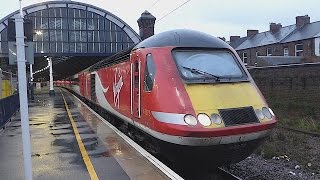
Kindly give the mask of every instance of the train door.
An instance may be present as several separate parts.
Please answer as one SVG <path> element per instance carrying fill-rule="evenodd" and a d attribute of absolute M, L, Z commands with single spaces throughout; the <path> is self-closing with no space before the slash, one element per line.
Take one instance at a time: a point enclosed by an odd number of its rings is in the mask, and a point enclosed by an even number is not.
<path fill-rule="evenodd" d="M 90 82 L 91 90 L 90 88 L 91 92 L 91 100 L 95 102 L 96 102 L 96 98 L 95 85 L 95 75 L 93 72 L 90 77 Z"/>
<path fill-rule="evenodd" d="M 131 113 L 134 117 L 139 118 L 141 117 L 141 62 L 139 59 L 135 59 L 131 65 Z"/>
<path fill-rule="evenodd" d="M 87 74 L 85 74 L 85 93 L 84 97 L 87 97 L 88 93 L 88 81 Z"/>
<path fill-rule="evenodd" d="M 86 95 L 84 96 L 89 99 L 90 99 L 90 74 L 85 74 L 85 90 L 86 94 L 85 92 Z"/>
<path fill-rule="evenodd" d="M 80 94 L 83 96 L 84 96 L 84 92 L 85 94 L 84 89 L 84 80 L 83 76 L 84 77 L 82 72 L 79 76 L 79 84 L 80 88 L 79 86 L 80 90 Z"/>

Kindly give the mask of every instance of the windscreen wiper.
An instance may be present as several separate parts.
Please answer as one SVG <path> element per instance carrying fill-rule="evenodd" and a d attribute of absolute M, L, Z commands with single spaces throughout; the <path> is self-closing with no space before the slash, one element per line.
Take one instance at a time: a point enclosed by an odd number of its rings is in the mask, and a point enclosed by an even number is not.
<path fill-rule="evenodd" d="M 220 81 L 220 77 L 216 75 L 203 71 L 195 68 L 185 67 L 187 66 L 180 66 L 182 67 L 189 70 L 193 73 L 196 73 L 204 75 L 208 75 L 212 77 L 217 81 Z"/>

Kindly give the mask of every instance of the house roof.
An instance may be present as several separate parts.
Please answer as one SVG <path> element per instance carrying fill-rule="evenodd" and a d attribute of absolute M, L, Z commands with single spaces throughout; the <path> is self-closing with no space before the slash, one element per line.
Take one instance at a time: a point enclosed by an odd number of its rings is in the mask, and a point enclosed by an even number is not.
<path fill-rule="evenodd" d="M 295 28 L 294 32 L 289 36 L 284 39 L 281 43 L 284 43 L 296 41 L 318 37 L 320 36 L 320 21 L 312 23 L 308 24 L 307 24 L 300 28 Z"/>
<path fill-rule="evenodd" d="M 311 38 L 320 37 L 320 21 L 317 22 L 315 22 L 308 24 L 307 24 L 300 28 L 295 25 L 296 24 L 288 26 L 284 27 L 283 27 L 276 33 L 272 33 L 269 31 L 259 33 L 250 37 L 244 37 L 237 40 L 229 44 L 236 50 L 240 50 L 263 46 L 271 44 L 292 42 Z"/>
<path fill-rule="evenodd" d="M 231 42 L 229 42 L 230 46 L 234 48 L 234 47 L 238 47 L 240 45 L 245 41 L 247 40 L 247 37 L 243 37 L 241 38 Z"/>

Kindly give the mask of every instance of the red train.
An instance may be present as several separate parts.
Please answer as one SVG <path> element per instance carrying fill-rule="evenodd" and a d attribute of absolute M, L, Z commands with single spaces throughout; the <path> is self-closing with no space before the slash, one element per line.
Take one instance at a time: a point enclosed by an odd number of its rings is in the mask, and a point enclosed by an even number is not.
<path fill-rule="evenodd" d="M 174 30 L 155 35 L 141 42 L 131 49 L 114 55 L 96 64 L 74 76 L 73 90 L 85 98 L 120 118 L 124 123 L 139 130 L 151 139 L 160 152 L 171 158 L 178 160 L 195 161 L 203 163 L 208 162 L 212 165 L 218 165 L 238 162 L 250 155 L 271 132 L 276 123 L 276 119 L 274 114 L 267 104 L 253 80 L 235 51 L 225 42 L 212 36 L 192 30 Z"/>

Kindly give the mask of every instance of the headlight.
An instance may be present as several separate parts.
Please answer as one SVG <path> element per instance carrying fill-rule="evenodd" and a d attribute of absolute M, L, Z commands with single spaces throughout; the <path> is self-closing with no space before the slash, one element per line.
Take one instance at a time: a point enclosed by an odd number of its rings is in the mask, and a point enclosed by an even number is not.
<path fill-rule="evenodd" d="M 217 114 L 212 114 L 211 116 L 211 120 L 213 123 L 218 125 L 222 123 L 222 121 L 221 117 Z"/>
<path fill-rule="evenodd" d="M 261 120 L 265 118 L 265 116 L 261 110 L 260 109 L 256 109 L 255 112 L 255 113 L 259 120 L 260 119 Z"/>
<path fill-rule="evenodd" d="M 196 117 L 195 117 L 192 115 L 188 114 L 184 116 L 184 121 L 189 125 L 193 126 L 197 125 L 197 121 Z"/>
<path fill-rule="evenodd" d="M 198 117 L 198 120 L 200 123 L 201 124 L 204 126 L 210 126 L 212 122 L 211 121 L 209 116 L 203 113 L 199 113 L 201 114 L 198 114 L 197 119 Z"/>
<path fill-rule="evenodd" d="M 276 116 L 275 115 L 271 108 L 268 108 L 270 112 L 272 115 L 272 116 Z"/>
<path fill-rule="evenodd" d="M 262 109 L 263 114 L 269 119 L 273 118 L 272 117 L 272 114 L 269 110 L 268 108 L 264 107 Z"/>

